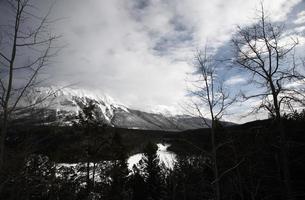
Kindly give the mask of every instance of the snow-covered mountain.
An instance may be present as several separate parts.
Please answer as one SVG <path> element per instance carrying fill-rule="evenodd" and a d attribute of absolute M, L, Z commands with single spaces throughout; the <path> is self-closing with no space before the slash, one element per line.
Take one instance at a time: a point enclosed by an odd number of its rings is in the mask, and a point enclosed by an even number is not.
<path fill-rule="evenodd" d="M 61 89 L 52 87 L 54 88 L 36 88 L 28 94 L 27 100 L 22 103 L 23 105 L 37 103 L 37 108 L 22 113 L 18 113 L 19 118 L 24 122 L 26 119 L 30 120 L 34 120 L 45 123 L 51 124 L 70 125 L 73 121 L 77 120 L 78 113 L 81 111 L 84 106 L 89 104 L 89 102 L 93 102 L 96 106 L 94 111 L 97 119 L 112 126 L 117 127 L 135 129 L 160 130 L 170 130 L 175 131 L 180 130 L 195 129 L 205 127 L 205 126 L 201 118 L 184 115 L 170 115 L 168 112 L 164 113 L 159 112 L 157 113 L 151 113 L 129 108 L 107 95 L 103 95 L 79 89 L 63 88 Z"/>

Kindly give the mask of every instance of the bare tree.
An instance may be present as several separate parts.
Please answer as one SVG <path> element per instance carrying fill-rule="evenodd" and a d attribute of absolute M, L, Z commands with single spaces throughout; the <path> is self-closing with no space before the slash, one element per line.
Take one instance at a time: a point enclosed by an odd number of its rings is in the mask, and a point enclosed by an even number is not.
<path fill-rule="evenodd" d="M 259 12 L 259 21 L 253 25 L 242 28 L 238 27 L 237 32 L 232 41 L 236 54 L 234 58 L 236 65 L 234 65 L 251 74 L 252 78 L 252 83 L 257 84 L 260 88 L 260 92 L 248 95 L 244 95 L 245 100 L 252 98 L 256 98 L 260 99 L 260 104 L 255 111 L 262 109 L 266 110 L 275 118 L 280 134 L 280 147 L 282 160 L 283 180 L 285 186 L 287 199 L 293 199 L 291 188 L 290 179 L 288 155 L 288 150 L 284 128 L 281 122 L 281 117 L 283 109 L 285 105 L 291 105 L 292 101 L 300 102 L 296 90 L 286 87 L 290 83 L 294 81 L 304 79 L 298 72 L 294 57 L 294 50 L 299 41 L 295 38 L 289 37 L 285 34 L 284 26 L 282 24 L 272 23 L 265 14 L 263 4 L 261 4 L 261 9 Z"/>
<path fill-rule="evenodd" d="M 214 181 L 213 181 L 216 199 L 218 200 L 221 199 L 220 185 L 219 182 L 222 177 L 227 173 L 235 168 L 229 169 L 222 173 L 219 172 L 217 160 L 217 150 L 227 143 L 231 143 L 228 141 L 220 145 L 216 140 L 217 125 L 227 109 L 235 100 L 235 98 L 231 99 L 229 93 L 225 91 L 224 82 L 218 77 L 217 70 L 217 65 L 213 61 L 212 57 L 208 55 L 207 47 L 202 51 L 197 51 L 195 58 L 195 65 L 197 70 L 197 74 L 199 78 L 193 82 L 193 88 L 194 88 L 191 92 L 192 96 L 196 98 L 193 102 L 194 107 L 197 112 L 202 119 L 206 126 L 210 127 L 211 133 L 211 140 L 212 152 L 208 154 L 212 159 L 212 165 L 211 167 L 214 173 Z M 211 120 L 210 122 L 206 119 L 208 118 Z"/>
<path fill-rule="evenodd" d="M 20 109 L 19 104 L 26 95 L 29 89 L 37 85 L 40 81 L 39 76 L 44 68 L 49 65 L 52 57 L 56 55 L 58 49 L 54 47 L 54 43 L 60 36 L 51 34 L 50 29 L 50 24 L 54 22 L 49 19 L 52 6 L 43 17 L 38 16 L 40 11 L 31 0 L 8 0 L 1 3 L 8 8 L 11 17 L 8 21 L 8 24 L 1 26 L 0 55 L 0 96 L 1 118 L 0 152 L 0 170 L 3 166 L 5 153 L 5 141 L 12 114 Z M 26 106 L 30 107 L 39 103 L 39 100 Z"/>

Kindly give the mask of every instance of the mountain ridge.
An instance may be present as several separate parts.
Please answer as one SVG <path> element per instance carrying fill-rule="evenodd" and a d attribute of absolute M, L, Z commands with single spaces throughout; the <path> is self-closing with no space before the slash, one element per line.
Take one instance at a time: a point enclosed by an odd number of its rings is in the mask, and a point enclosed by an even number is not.
<path fill-rule="evenodd" d="M 172 115 L 168 113 L 154 113 L 133 109 L 128 107 L 109 96 L 109 95 L 93 93 L 82 89 L 62 88 L 53 87 L 47 88 L 40 87 L 42 88 L 36 88 L 28 95 L 32 98 L 31 103 L 36 102 L 46 96 L 49 96 L 36 107 L 32 112 L 39 122 L 44 120 L 43 124 L 57 124 L 62 126 L 71 125 L 75 122 L 77 122 L 77 116 L 84 106 L 89 104 L 89 102 L 93 102 L 95 105 L 94 113 L 98 121 L 102 122 L 114 127 L 133 129 L 154 130 L 180 131 L 192 129 L 205 128 L 207 127 L 201 118 L 188 115 Z M 31 116 L 20 115 L 24 122 L 25 116 L 32 121 Z M 206 119 L 208 123 L 210 123 L 210 119 Z M 228 121 L 223 123 L 228 125 Z"/>

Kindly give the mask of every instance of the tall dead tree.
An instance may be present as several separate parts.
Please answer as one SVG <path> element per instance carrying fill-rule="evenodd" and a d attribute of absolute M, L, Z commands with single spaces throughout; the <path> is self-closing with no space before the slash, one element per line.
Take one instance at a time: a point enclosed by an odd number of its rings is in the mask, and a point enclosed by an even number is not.
<path fill-rule="evenodd" d="M 260 104 L 255 110 L 265 109 L 274 117 L 280 136 L 280 149 L 282 160 L 283 183 L 284 183 L 286 194 L 286 199 L 293 199 L 293 195 L 291 189 L 288 154 L 289 150 L 288 150 L 284 128 L 281 122 L 282 112 L 285 105 L 289 105 L 293 101 L 298 101 L 297 94 L 293 89 L 286 87 L 291 82 L 302 79 L 299 73 L 298 73 L 293 54 L 295 48 L 298 43 L 298 40 L 288 36 L 285 34 L 284 25 L 277 23 L 273 23 L 265 14 L 263 5 L 261 5 L 261 9 L 259 13 L 259 18 L 258 22 L 250 26 L 244 27 L 238 27 L 237 31 L 232 40 L 235 52 L 236 53 L 234 58 L 235 66 L 251 74 L 252 82 L 253 83 L 259 86 L 260 92 L 244 95 L 245 100 L 252 98 L 260 99 Z"/>
<path fill-rule="evenodd" d="M 222 176 L 226 173 L 235 168 L 229 169 L 224 172 L 225 173 L 220 173 L 217 161 L 217 151 L 222 145 L 216 141 L 217 130 L 217 126 L 220 120 L 223 116 L 228 107 L 234 103 L 235 98 L 231 99 L 229 93 L 225 89 L 223 81 L 218 77 L 217 70 L 217 65 L 213 61 L 212 56 L 208 55 L 207 47 L 202 51 L 198 51 L 195 56 L 195 65 L 198 77 L 194 82 L 193 87 L 194 89 L 190 92 L 194 98 L 193 104 L 195 109 L 207 127 L 209 127 L 211 131 L 211 152 L 209 155 L 212 161 L 212 165 L 211 167 L 214 173 L 214 179 L 213 183 L 215 192 L 215 196 L 217 200 L 221 199 L 220 183 L 219 182 Z M 208 120 L 209 117 L 210 123 Z"/>
<path fill-rule="evenodd" d="M 53 35 L 50 31 L 50 25 L 54 22 L 49 19 L 52 5 L 44 16 L 39 16 L 40 9 L 30 0 L 7 0 L 0 3 L 3 5 L 8 13 L 7 20 L 7 24 L 1 25 L 0 30 L 1 32 L 0 37 L 0 97 L 1 119 L 0 146 L 0 170 L 3 166 L 5 157 L 5 142 L 11 117 L 16 111 L 20 109 L 19 105 L 30 89 L 36 86 L 41 81 L 38 77 L 43 69 L 50 64 L 51 58 L 56 55 L 58 49 L 54 47 L 54 42 L 60 37 L 57 35 Z M 36 105 L 41 100 L 38 100 L 26 106 L 29 107 Z"/>

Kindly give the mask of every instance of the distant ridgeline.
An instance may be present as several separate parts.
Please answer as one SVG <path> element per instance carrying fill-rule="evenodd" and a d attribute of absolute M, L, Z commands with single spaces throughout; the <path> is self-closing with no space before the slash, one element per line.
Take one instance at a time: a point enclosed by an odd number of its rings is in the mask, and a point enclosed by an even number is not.
<path fill-rule="evenodd" d="M 35 88 L 29 95 L 28 102 L 23 102 L 23 105 L 34 104 L 38 101 L 36 108 L 22 109 L 13 116 L 15 124 L 20 124 L 41 125 L 41 124 L 57 126 L 71 126 L 77 119 L 79 113 L 85 105 L 87 105 L 91 102 L 95 103 L 94 114 L 97 120 L 110 126 L 122 128 L 134 129 L 155 130 L 178 131 L 193 129 L 204 128 L 207 126 L 200 117 L 196 117 L 187 115 L 173 115 L 168 113 L 152 113 L 131 109 L 117 102 L 107 95 L 99 95 L 83 90 L 67 88 L 60 89 L 56 88 Z M 223 122 L 224 125 L 231 125 L 234 123 Z M 211 120 L 206 119 L 207 123 L 209 124 Z"/>

